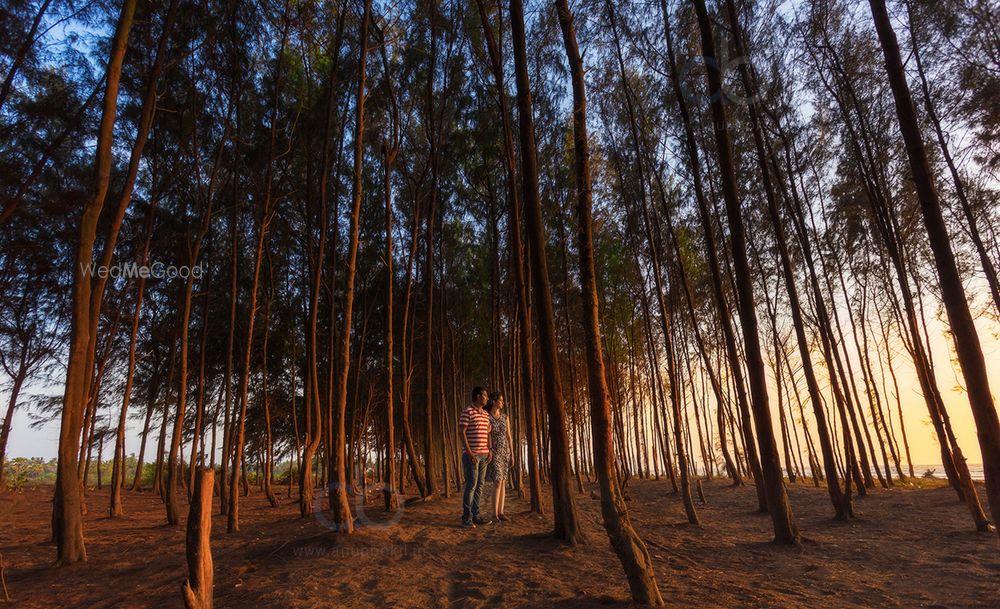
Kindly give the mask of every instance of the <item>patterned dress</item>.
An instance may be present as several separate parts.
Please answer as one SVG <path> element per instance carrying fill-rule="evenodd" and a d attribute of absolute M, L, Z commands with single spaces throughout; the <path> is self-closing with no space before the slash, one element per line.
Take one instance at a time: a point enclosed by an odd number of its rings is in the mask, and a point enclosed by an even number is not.
<path fill-rule="evenodd" d="M 491 429 L 490 434 L 492 450 L 492 461 L 488 464 L 487 475 L 487 480 L 496 483 L 505 481 L 510 467 L 511 457 L 510 447 L 508 443 L 507 428 L 508 421 L 506 415 L 502 414 L 498 417 L 491 417 Z"/>

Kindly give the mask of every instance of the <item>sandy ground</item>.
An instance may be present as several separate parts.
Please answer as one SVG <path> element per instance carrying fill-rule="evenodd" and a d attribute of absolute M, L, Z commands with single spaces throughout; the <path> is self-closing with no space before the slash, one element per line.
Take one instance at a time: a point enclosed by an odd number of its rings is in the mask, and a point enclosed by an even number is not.
<path fill-rule="evenodd" d="M 878 490 L 856 503 L 857 519 L 849 524 L 833 522 L 824 489 L 791 484 L 789 491 L 805 540 L 797 549 L 770 544 L 770 520 L 756 513 L 752 487 L 734 488 L 722 482 L 705 483 L 706 505 L 700 506 L 701 528 L 687 526 L 681 505 L 665 481 L 633 481 L 629 487 L 632 518 L 652 552 L 661 592 L 668 606 L 690 608 L 1000 608 L 1000 537 L 976 533 L 964 508 L 948 488 Z M 296 503 L 284 497 L 281 507 L 271 508 L 259 492 L 241 501 L 241 533 L 226 535 L 224 518 L 214 517 L 215 606 L 220 608 L 461 607 L 630 607 L 624 576 L 604 534 L 591 486 L 577 501 L 589 542 L 571 548 L 549 539 L 550 518 L 528 514 L 526 500 L 509 501 L 511 522 L 468 530 L 459 527 L 460 498 L 456 496 L 407 506 L 389 519 L 373 501 L 367 504 L 360 531 L 347 539 L 331 533 L 322 514 L 301 520 Z M 144 608 L 183 607 L 179 588 L 186 575 L 183 527 L 167 527 L 160 499 L 151 493 L 126 495 L 124 520 L 106 519 L 107 491 L 90 491 L 85 528 L 89 562 L 66 568 L 51 567 L 56 548 L 48 539 L 52 488 L 41 488 L 0 497 L 0 549 L 6 561 L 6 583 L 16 607 Z"/>

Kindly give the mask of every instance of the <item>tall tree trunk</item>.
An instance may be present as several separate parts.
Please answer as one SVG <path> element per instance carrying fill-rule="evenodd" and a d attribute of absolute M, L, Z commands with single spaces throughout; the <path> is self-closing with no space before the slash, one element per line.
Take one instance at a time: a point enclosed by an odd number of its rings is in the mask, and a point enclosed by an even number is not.
<path fill-rule="evenodd" d="M 746 239 L 741 207 L 738 197 L 732 148 L 728 127 L 728 121 L 723 103 L 721 74 L 716 70 L 706 70 L 708 90 L 720 93 L 712 98 L 711 106 L 722 187 L 731 236 L 731 244 L 738 294 L 737 302 L 743 333 L 746 361 L 751 391 L 751 402 L 759 447 L 768 510 L 771 516 L 776 541 L 780 543 L 799 543 L 799 533 L 784 486 L 768 403 L 767 383 L 758 331 L 751 272 L 748 264 Z M 717 58 L 709 17 L 704 0 L 694 0 L 704 57 Z"/>
<path fill-rule="evenodd" d="M 258 302 L 261 269 L 266 252 L 267 236 L 276 211 L 276 198 L 273 193 L 274 163 L 276 156 L 277 117 L 280 98 L 284 59 L 290 25 L 289 4 L 286 0 L 281 18 L 281 36 L 274 74 L 273 94 L 270 111 L 269 139 L 265 175 L 263 181 L 262 203 L 254 252 L 254 262 L 250 290 L 246 336 L 242 358 L 242 372 L 236 405 L 239 412 L 233 414 L 234 429 L 230 479 L 224 482 L 228 484 L 229 503 L 227 515 L 227 533 L 239 532 L 238 488 L 243 482 L 245 496 L 249 490 L 245 480 L 245 462 L 244 458 L 245 444 L 246 418 L 254 338 L 254 332 Z"/>
<path fill-rule="evenodd" d="M 646 198 L 647 175 L 643 162 L 642 146 L 630 89 L 626 77 L 624 61 L 622 55 L 615 10 L 612 2 L 606 1 L 606 8 L 611 24 L 615 47 L 615 52 L 620 72 L 621 85 L 623 90 L 631 135 L 636 153 L 639 176 L 641 213 L 654 283 L 660 322 L 668 364 L 669 395 L 674 422 L 675 447 L 680 469 L 680 491 L 689 523 L 699 525 L 699 520 L 692 499 L 689 479 L 688 454 L 684 446 L 681 426 L 680 403 L 683 398 L 678 390 L 679 381 L 672 323 L 672 316 L 666 304 L 661 273 L 665 268 L 660 259 L 660 245 L 659 230 L 655 236 Z"/>
<path fill-rule="evenodd" d="M 767 511 L 767 503 L 763 476 L 760 470 L 760 463 L 752 436 L 748 432 L 750 425 L 750 404 L 746 394 L 744 378 L 732 318 L 723 284 L 723 270 L 719 260 L 710 207 L 703 187 L 697 144 L 684 92 L 682 88 L 674 54 L 668 9 L 665 1 L 661 0 L 661 12 L 663 16 L 671 79 L 685 131 L 685 149 L 696 197 L 711 274 L 714 298 L 721 325 L 729 367 L 736 388 L 737 406 L 743 420 L 744 435 L 743 441 L 747 448 L 746 455 L 757 493 L 759 511 Z M 743 484 L 738 475 L 734 483 Z M 734 447 L 738 446 L 734 435 Z"/>
<path fill-rule="evenodd" d="M 545 233 L 538 191 L 537 153 L 533 123 L 531 93 L 528 73 L 523 4 L 521 0 L 509 0 L 515 60 L 521 157 L 522 196 L 525 208 L 526 231 L 532 263 L 532 280 L 538 314 L 539 343 L 544 392 L 548 416 L 550 447 L 550 464 L 556 537 L 572 544 L 583 541 L 583 534 L 579 527 L 574 498 L 570 488 L 569 459 L 569 447 L 556 345 L 554 316 L 546 258 Z"/>
<path fill-rule="evenodd" d="M 983 459 L 987 495 L 994 522 L 1000 523 L 1000 422 L 990 389 L 985 361 L 976 329 L 968 305 L 943 217 L 940 203 L 919 128 L 919 124 L 907 82 L 896 37 L 891 24 L 884 0 L 868 0 L 885 59 L 887 75 L 894 99 L 900 127 L 910 164 L 911 174 L 917 193 L 925 226 L 933 253 L 943 299 L 974 418 Z"/>
<path fill-rule="evenodd" d="M 385 407 L 386 427 L 384 467 L 379 470 L 384 476 L 383 485 L 384 506 L 387 512 L 398 508 L 398 492 L 395 487 L 396 469 L 393 377 L 394 373 L 393 326 L 393 295 L 394 291 L 393 250 L 392 232 L 393 222 L 392 174 L 394 163 L 399 149 L 398 112 L 393 117 L 393 137 L 391 146 L 387 138 L 383 140 L 382 147 L 384 167 L 385 225 L 385 270 L 386 274 L 385 297 L 385 342 L 386 356 Z M 395 96 L 390 92 L 394 106 L 395 108 Z"/>
<path fill-rule="evenodd" d="M 313 460 L 323 438 L 322 400 L 319 379 L 319 348 L 317 340 L 318 330 L 319 299 L 322 286 L 323 269 L 326 263 L 326 252 L 329 229 L 329 201 L 328 193 L 332 151 L 331 132 L 337 104 L 341 47 L 347 10 L 345 3 L 339 2 L 336 27 L 334 35 L 333 54 L 329 76 L 329 85 L 323 133 L 322 155 L 320 164 L 321 174 L 319 188 L 320 220 L 319 224 L 320 238 L 313 262 L 306 339 L 307 361 L 305 396 L 305 437 L 299 471 L 299 500 L 300 514 L 304 519 L 313 512 L 314 504 Z M 334 302 L 331 296 L 330 300 L 332 325 Z M 335 281 L 335 271 L 331 270 L 329 282 Z M 331 348 L 334 331 L 331 327 Z"/>
<path fill-rule="evenodd" d="M 178 460 L 181 449 L 184 419 L 186 411 L 188 387 L 188 361 L 190 320 L 195 277 L 192 271 L 186 279 L 181 298 L 181 309 L 179 318 L 180 328 L 180 359 L 177 410 L 175 416 L 168 461 L 166 511 L 168 525 L 179 525 L 180 511 L 177 502 L 177 477 L 183 474 L 178 467 Z M 210 193 L 206 208 L 203 212 L 202 222 L 193 244 L 189 242 L 187 248 L 189 255 L 187 260 L 189 268 L 193 268 L 197 262 L 204 239 L 211 225 L 212 207 L 212 199 Z M 252 335 L 248 342 L 252 343 Z"/>
<path fill-rule="evenodd" d="M 332 462 L 336 470 L 330 474 L 337 477 L 330 487 L 332 516 L 338 532 L 349 534 L 353 532 L 354 526 L 347 495 L 346 480 L 346 435 L 345 426 L 348 376 L 350 367 L 350 345 L 360 224 L 360 213 L 363 191 L 364 147 L 364 112 L 366 93 L 366 71 L 372 0 L 365 0 L 364 11 L 361 24 L 358 84 L 355 106 L 355 139 L 352 205 L 350 215 L 348 257 L 345 263 L 345 280 L 343 314 L 343 329 L 340 336 L 339 355 L 339 369 L 335 385 L 337 394 L 335 407 L 336 423 L 334 442 L 330 448 L 333 454 Z"/>
<path fill-rule="evenodd" d="M 503 136 L 505 177 L 507 182 L 509 211 L 508 228 L 516 289 L 517 345 L 520 367 L 520 382 L 515 383 L 515 387 L 520 387 L 520 411 L 526 414 L 534 411 L 533 353 L 531 346 L 531 319 L 524 256 L 524 248 L 521 238 L 521 192 L 517 185 L 516 155 L 505 81 L 502 48 L 494 31 L 484 0 L 477 0 L 487 46 L 500 116 Z M 528 468 L 530 507 L 533 512 L 542 513 L 541 494 L 541 483 L 536 445 L 533 440 L 537 435 L 533 417 L 525 416 L 528 438 Z M 499 9 L 497 19 L 499 25 L 502 21 Z"/>
<path fill-rule="evenodd" d="M 573 127 L 576 192 L 577 235 L 585 347 L 587 352 L 592 435 L 595 467 L 601 491 L 601 510 L 606 532 L 628 578 L 633 600 L 639 604 L 658 607 L 665 605 L 658 589 L 651 559 L 643 541 L 631 525 L 626 505 L 615 478 L 610 417 L 611 401 L 606 381 L 599 325 L 598 301 L 593 246 L 592 203 L 589 148 L 586 120 L 586 100 L 583 62 L 578 47 L 573 19 L 567 0 L 556 0 L 556 6 L 571 74 L 573 90 Z"/>
<path fill-rule="evenodd" d="M 842 492 L 839 483 L 817 379 L 812 363 L 809 342 L 806 336 L 801 306 L 776 194 L 771 170 L 767 162 L 767 146 L 764 139 L 762 120 L 754 97 L 755 89 L 749 62 L 745 61 L 740 64 L 739 69 L 748 107 L 757 163 L 764 188 L 770 222 L 776 239 L 785 288 L 789 301 L 802 367 L 817 423 L 829 494 L 838 520 L 847 520 L 852 514 L 849 494 Z M 727 0 L 726 4 L 729 21 L 734 33 L 734 44 L 738 55 L 745 56 L 742 30 L 734 1 Z M 823 296 L 816 287 L 814 297 L 820 324 L 824 327 L 829 327 Z M 800 241 L 806 256 L 811 263 L 810 251 L 806 236 L 800 234 Z M 824 337 L 824 350 L 830 352 L 830 343 L 835 341 L 827 341 Z M 830 370 L 831 377 L 835 372 L 831 365 Z"/>
<path fill-rule="evenodd" d="M 97 138 L 93 185 L 80 220 L 80 234 L 74 258 L 69 354 L 61 420 L 55 495 L 53 505 L 53 536 L 57 544 L 57 564 L 65 565 L 87 560 L 83 536 L 82 505 L 77 467 L 81 427 L 86 401 L 89 370 L 86 366 L 91 331 L 90 322 L 91 278 L 84 268 L 92 262 L 97 225 L 110 183 L 112 144 L 120 76 L 136 5 L 136 0 L 124 0 L 112 41 L 105 79 L 106 83 L 103 111 Z"/>
<path fill-rule="evenodd" d="M 137 339 L 146 281 L 146 277 L 140 276 L 137 288 L 130 342 L 125 385 L 116 433 L 116 438 L 110 495 L 109 518 L 123 517 L 124 513 L 121 498 L 125 477 L 125 435 L 128 410 L 130 403 L 136 363 Z M 140 266 L 148 263 L 156 201 L 155 197 L 148 213 L 146 225 L 146 238 L 140 258 Z"/>

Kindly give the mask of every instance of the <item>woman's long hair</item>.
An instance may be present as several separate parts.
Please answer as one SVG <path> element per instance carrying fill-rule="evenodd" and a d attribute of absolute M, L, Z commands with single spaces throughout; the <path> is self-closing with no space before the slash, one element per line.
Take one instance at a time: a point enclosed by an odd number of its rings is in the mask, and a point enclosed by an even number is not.
<path fill-rule="evenodd" d="M 490 399 L 484 409 L 492 415 L 496 405 L 497 401 L 504 398 L 503 393 L 499 391 L 495 391 L 490 394 Z"/>

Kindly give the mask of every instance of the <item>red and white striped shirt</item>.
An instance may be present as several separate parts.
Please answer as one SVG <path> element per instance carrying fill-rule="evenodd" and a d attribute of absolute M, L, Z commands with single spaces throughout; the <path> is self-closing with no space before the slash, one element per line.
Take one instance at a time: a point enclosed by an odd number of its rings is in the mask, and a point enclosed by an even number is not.
<path fill-rule="evenodd" d="M 465 407 L 460 416 L 459 423 L 460 432 L 464 433 L 473 455 L 489 454 L 489 435 L 491 427 L 490 416 L 483 408 Z M 464 443 L 462 452 L 467 452 Z"/>

